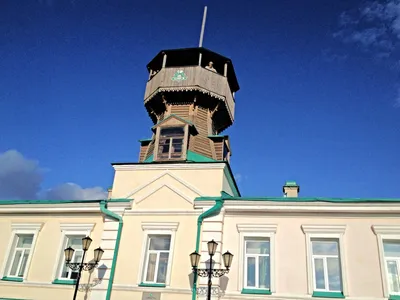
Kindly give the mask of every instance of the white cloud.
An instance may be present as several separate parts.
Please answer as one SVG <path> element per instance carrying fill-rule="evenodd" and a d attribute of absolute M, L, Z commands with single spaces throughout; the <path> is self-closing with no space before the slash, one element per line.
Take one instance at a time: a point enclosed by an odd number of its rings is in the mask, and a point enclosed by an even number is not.
<path fill-rule="evenodd" d="M 339 16 L 338 20 L 339 30 L 333 34 L 333 37 L 339 39 L 345 43 L 358 45 L 356 46 L 373 57 L 375 61 L 380 61 L 385 60 L 392 66 L 397 65 L 400 58 L 400 0 L 375 0 L 365 2 L 362 6 L 353 10 L 344 12 Z M 400 107 L 400 89 L 398 89 L 395 101 L 395 107 Z"/>
<path fill-rule="evenodd" d="M 41 185 L 43 181 L 44 169 L 40 167 L 37 161 L 25 158 L 22 154 L 15 150 L 10 150 L 0 154 L 0 199 L 17 200 L 23 199 L 27 200 L 36 199 L 65 200 L 85 200 L 106 199 L 107 193 L 103 188 L 99 187 L 83 188 L 76 184 L 72 183 L 66 183 L 44 191 L 41 190 Z"/>

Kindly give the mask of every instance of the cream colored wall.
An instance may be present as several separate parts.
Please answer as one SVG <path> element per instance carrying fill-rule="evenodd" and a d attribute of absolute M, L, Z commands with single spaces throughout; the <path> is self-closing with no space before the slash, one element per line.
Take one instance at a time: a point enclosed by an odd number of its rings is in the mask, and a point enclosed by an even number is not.
<path fill-rule="evenodd" d="M 132 285 L 136 285 L 142 282 L 141 274 L 138 273 L 143 260 L 142 245 L 146 243 L 144 231 L 141 226 L 142 222 L 178 222 L 179 226 L 176 232 L 173 253 L 173 257 L 169 258 L 173 265 L 172 267 L 170 287 L 177 288 L 190 289 L 189 278 L 191 269 L 189 257 L 189 254 L 195 250 L 196 236 L 196 216 L 165 216 L 144 215 L 140 216 L 128 216 L 124 217 L 124 225 L 118 258 L 114 284 Z"/>
<path fill-rule="evenodd" d="M 60 255 L 59 249 L 62 237 L 62 233 L 60 229 L 60 223 L 93 223 L 95 225 L 91 234 L 93 241 L 87 256 L 88 260 L 93 257 L 93 251 L 100 243 L 100 239 L 103 228 L 103 219 L 101 215 L 88 214 L 80 216 L 76 215 L 67 215 L 53 216 L 36 214 L 35 216 L 10 216 L 4 215 L 0 216 L 0 262 L 2 269 L 8 257 L 7 249 L 12 234 L 11 227 L 11 223 L 43 223 L 42 228 L 38 234 L 35 247 L 33 251 L 30 265 L 28 270 L 26 282 L 22 283 L 9 282 L 0 280 L 0 284 L 1 296 L 6 296 L 16 298 L 36 299 L 40 300 L 51 299 L 71 299 L 73 288 L 69 286 L 51 284 L 55 277 L 56 265 L 59 259 Z M 82 283 L 88 283 L 88 272 L 84 272 Z M 33 286 L 26 283 L 35 283 Z"/>
<path fill-rule="evenodd" d="M 400 221 L 395 218 L 368 216 L 361 217 L 349 216 L 336 217 L 323 215 L 317 216 L 302 216 L 267 214 L 248 216 L 225 216 L 224 225 L 224 248 L 236 255 L 230 272 L 227 293 L 237 293 L 239 289 L 239 264 L 243 263 L 239 256 L 239 234 L 237 230 L 237 224 L 277 224 L 277 229 L 275 243 L 275 263 L 276 277 L 275 281 L 277 294 L 307 295 L 307 289 L 306 240 L 301 225 L 311 224 L 320 225 L 346 225 L 346 230 L 344 236 L 344 248 L 346 260 L 348 292 L 350 297 L 383 297 L 382 282 L 379 260 L 377 239 L 371 228 L 372 225 L 399 225 Z"/>
<path fill-rule="evenodd" d="M 219 196 L 222 189 L 222 185 L 223 169 L 172 169 L 168 170 L 166 166 L 166 170 L 153 170 L 149 169 L 139 170 L 117 170 L 115 174 L 112 192 L 112 198 L 125 198 L 130 195 L 135 191 L 148 184 L 159 176 L 166 172 L 168 172 L 180 179 L 189 184 L 202 195 L 211 196 Z M 164 177 L 157 180 L 159 184 L 163 180 L 173 180 L 173 184 L 178 188 L 182 189 L 183 192 L 187 191 L 184 184 L 172 179 L 168 179 L 169 175 L 165 174 Z M 139 194 L 131 196 L 130 198 L 137 198 L 146 193 L 142 189 Z M 192 191 L 187 195 L 195 197 L 201 196 Z M 154 183 L 150 184 L 155 187 Z"/>

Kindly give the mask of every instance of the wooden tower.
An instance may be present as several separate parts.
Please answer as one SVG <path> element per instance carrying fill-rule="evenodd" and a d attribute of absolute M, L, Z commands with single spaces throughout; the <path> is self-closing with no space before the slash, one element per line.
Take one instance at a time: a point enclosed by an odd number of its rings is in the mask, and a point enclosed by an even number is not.
<path fill-rule="evenodd" d="M 144 99 L 145 106 L 154 124 L 152 128 L 153 134 L 151 139 L 141 140 L 140 162 L 191 161 L 229 161 L 231 151 L 228 136 L 220 134 L 228 127 L 234 123 L 235 93 L 240 89 L 231 60 L 221 55 L 204 48 L 194 48 L 164 50 L 158 53 L 147 66 L 149 77 L 146 87 Z"/>

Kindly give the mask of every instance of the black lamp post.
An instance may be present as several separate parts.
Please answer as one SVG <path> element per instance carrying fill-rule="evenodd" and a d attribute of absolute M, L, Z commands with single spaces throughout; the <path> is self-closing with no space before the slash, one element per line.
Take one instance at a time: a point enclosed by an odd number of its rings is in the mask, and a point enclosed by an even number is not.
<path fill-rule="evenodd" d="M 226 252 L 222 255 L 225 267 L 225 269 L 212 269 L 212 258 L 215 254 L 218 244 L 218 243 L 213 240 L 207 243 L 208 248 L 208 252 L 210 256 L 210 260 L 209 268 L 203 269 L 199 269 L 198 266 L 200 259 L 200 254 L 196 252 L 190 253 L 190 258 L 193 271 L 195 273 L 201 277 L 208 277 L 208 287 L 207 300 L 211 300 L 212 277 L 220 277 L 229 272 L 229 268 L 231 267 L 233 256 L 229 251 Z"/>
<path fill-rule="evenodd" d="M 104 252 L 100 247 L 94 250 L 94 262 L 84 263 L 86 253 L 90 246 L 92 239 L 88 236 L 82 239 L 82 248 L 83 252 L 82 261 L 73 263 L 71 261 L 75 250 L 71 247 L 69 247 L 64 250 L 65 258 L 67 267 L 74 271 L 78 271 L 73 299 L 74 300 L 76 299 L 79 284 L 82 270 L 89 271 L 96 267 L 101 259 Z"/>

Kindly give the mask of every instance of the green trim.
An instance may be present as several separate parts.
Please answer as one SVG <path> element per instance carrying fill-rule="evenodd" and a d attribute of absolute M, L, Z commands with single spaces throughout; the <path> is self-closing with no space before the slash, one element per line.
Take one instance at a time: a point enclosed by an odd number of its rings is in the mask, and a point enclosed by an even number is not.
<path fill-rule="evenodd" d="M 198 253 L 199 251 L 200 245 L 201 229 L 202 223 L 204 219 L 219 214 L 223 206 L 224 202 L 224 201 L 221 196 L 219 199 L 215 199 L 215 205 L 208 210 L 202 213 L 198 218 L 197 224 L 196 245 L 195 251 Z M 192 292 L 192 300 L 196 300 L 197 290 L 197 273 L 194 273 Z M 223 191 L 221 194 L 224 193 Z"/>
<path fill-rule="evenodd" d="M 5 276 L 0 280 L 6 281 L 21 282 L 23 282 L 23 278 L 19 277 L 9 277 Z"/>
<path fill-rule="evenodd" d="M 236 181 L 234 178 L 229 166 L 229 164 L 227 164 L 229 169 L 228 168 L 229 174 L 229 176 L 227 176 L 227 180 L 230 187 L 233 193 L 233 196 L 238 197 L 240 197 L 241 196 L 237 186 Z M 231 195 L 227 195 L 230 197 L 231 197 Z M 225 172 L 224 173 L 225 175 Z"/>
<path fill-rule="evenodd" d="M 270 295 L 272 294 L 270 290 L 266 289 L 251 289 L 243 288 L 241 292 L 241 294 L 253 294 Z"/>
<path fill-rule="evenodd" d="M 143 139 L 137 140 L 141 143 L 146 142 L 151 142 L 152 140 L 152 138 L 147 138 L 149 139 Z"/>
<path fill-rule="evenodd" d="M 117 198 L 113 199 L 109 199 L 106 201 L 111 202 L 131 202 L 132 200 L 133 199 L 120 198 Z"/>
<path fill-rule="evenodd" d="M 214 162 L 217 161 L 213 159 L 200 154 L 196 153 L 192 151 L 188 150 L 186 159 L 187 161 L 196 162 Z"/>
<path fill-rule="evenodd" d="M 388 299 L 389 300 L 400 300 L 400 295 L 390 295 Z"/>
<path fill-rule="evenodd" d="M 329 298 L 345 298 L 345 297 L 342 292 L 332 292 L 326 291 L 328 292 L 320 291 L 314 291 L 312 295 L 312 297 Z"/>
<path fill-rule="evenodd" d="M 150 163 L 154 161 L 154 155 L 153 154 L 151 155 L 146 159 L 142 162 L 144 163 Z"/>
<path fill-rule="evenodd" d="M 67 280 L 69 279 L 56 279 L 51 283 L 54 284 L 69 285 L 74 285 L 76 284 L 76 280 L 71 279 Z"/>
<path fill-rule="evenodd" d="M 144 282 L 141 283 L 137 286 L 142 287 L 162 287 L 162 288 L 166 287 L 166 284 L 156 283 L 142 283 Z"/>
<path fill-rule="evenodd" d="M 116 241 L 114 249 L 114 253 L 111 268 L 109 280 L 107 289 L 106 300 L 110 300 L 111 296 L 112 288 L 114 280 L 116 264 L 118 255 L 121 238 L 121 235 L 123 227 L 123 221 L 122 217 L 111 211 L 107 209 L 107 201 L 102 201 L 100 204 L 100 208 L 101 212 L 112 219 L 119 222 Z"/>
<path fill-rule="evenodd" d="M 228 200 L 251 201 L 258 201 L 285 202 L 318 202 L 341 203 L 372 203 L 376 202 L 385 203 L 400 203 L 400 198 L 369 198 L 371 199 L 366 198 L 362 199 L 363 198 L 335 198 L 313 197 L 302 198 L 300 197 L 240 197 L 223 197 L 224 200 Z M 213 200 L 220 198 L 218 197 L 198 197 L 194 199 L 198 201 Z"/>
<path fill-rule="evenodd" d="M 298 187 L 297 183 L 295 182 L 297 181 L 286 181 L 284 186 L 291 187 Z"/>

